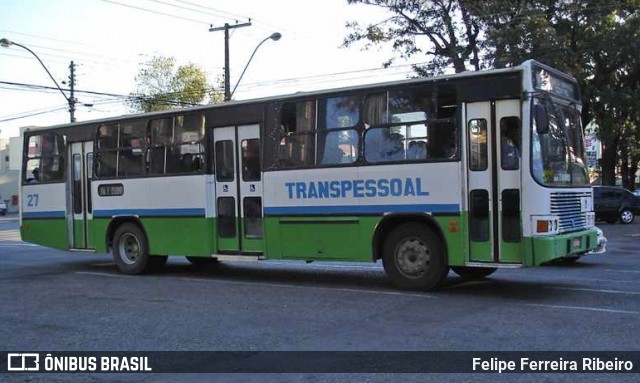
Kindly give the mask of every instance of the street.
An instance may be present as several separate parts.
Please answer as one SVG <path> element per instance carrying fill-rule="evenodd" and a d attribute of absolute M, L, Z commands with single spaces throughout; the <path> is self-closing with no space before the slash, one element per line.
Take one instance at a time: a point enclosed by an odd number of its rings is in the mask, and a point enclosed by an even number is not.
<path fill-rule="evenodd" d="M 396 291 L 386 279 L 380 264 L 312 263 L 271 261 L 251 263 L 224 263 L 208 269 L 197 269 L 180 257 L 172 257 L 163 272 L 138 277 L 119 274 L 109 255 L 62 252 L 20 242 L 15 216 L 0 219 L 0 343 L 4 350 L 23 351 L 283 351 L 481 350 L 496 351 L 638 351 L 640 342 L 640 222 L 629 225 L 598 223 L 608 240 L 607 253 L 585 257 L 573 265 L 556 265 L 525 269 L 502 269 L 483 281 L 465 281 L 451 273 L 446 285 L 429 293 Z M 591 375 L 551 374 L 535 375 L 458 374 L 447 376 L 431 374 L 394 376 L 369 374 L 327 374 L 320 376 L 293 374 L 254 375 L 246 374 L 218 374 L 214 381 L 406 381 L 577 381 L 635 381 L 637 376 L 596 374 Z M 0 377 L 1 382 L 88 381 L 159 382 L 178 381 L 172 374 L 53 374 L 14 374 Z M 203 375 L 181 375 L 179 381 L 202 381 Z"/>

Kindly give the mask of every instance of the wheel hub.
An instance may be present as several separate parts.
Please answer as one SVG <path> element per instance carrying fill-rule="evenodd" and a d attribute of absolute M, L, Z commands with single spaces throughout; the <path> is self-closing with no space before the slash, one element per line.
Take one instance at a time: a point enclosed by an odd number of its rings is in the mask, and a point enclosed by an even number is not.
<path fill-rule="evenodd" d="M 407 277 L 415 278 L 420 276 L 425 273 L 429 265 L 430 261 L 429 249 L 424 242 L 417 238 L 409 238 L 398 245 L 396 249 L 396 258 L 399 271 Z"/>
<path fill-rule="evenodd" d="M 122 261 L 130 265 L 134 264 L 138 261 L 140 254 L 140 250 L 141 246 L 139 241 L 137 237 L 131 234 L 127 233 L 122 236 L 119 245 L 119 253 L 121 257 Z"/>

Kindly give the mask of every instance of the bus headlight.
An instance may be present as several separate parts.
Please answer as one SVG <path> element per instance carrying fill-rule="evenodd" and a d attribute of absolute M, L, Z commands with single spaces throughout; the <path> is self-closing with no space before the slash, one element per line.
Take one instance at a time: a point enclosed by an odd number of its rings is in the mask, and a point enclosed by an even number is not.
<path fill-rule="evenodd" d="M 531 216 L 532 223 L 533 235 L 551 235 L 559 233 L 559 217 L 555 216 Z"/>

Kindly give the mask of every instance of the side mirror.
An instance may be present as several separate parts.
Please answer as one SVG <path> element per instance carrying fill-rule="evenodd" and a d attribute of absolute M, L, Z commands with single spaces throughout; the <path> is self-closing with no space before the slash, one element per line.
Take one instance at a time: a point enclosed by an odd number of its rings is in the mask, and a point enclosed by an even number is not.
<path fill-rule="evenodd" d="M 547 111 L 545 106 L 541 104 L 536 104 L 534 107 L 534 117 L 536 125 L 536 132 L 539 134 L 547 134 L 549 131 L 549 119 Z"/>

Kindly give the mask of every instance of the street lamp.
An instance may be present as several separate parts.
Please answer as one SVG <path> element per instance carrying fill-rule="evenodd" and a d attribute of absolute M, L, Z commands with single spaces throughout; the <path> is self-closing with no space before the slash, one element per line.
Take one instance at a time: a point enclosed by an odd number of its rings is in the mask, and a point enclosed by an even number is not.
<path fill-rule="evenodd" d="M 33 55 L 43 67 L 58 89 L 67 101 L 69 105 L 70 117 L 70 122 L 75 122 L 75 118 L 74 114 L 75 108 L 75 100 L 72 98 L 67 96 L 61 88 L 58 83 L 45 65 L 35 52 L 25 46 L 5 38 L 1 38 L 0 41 L 0 46 L 8 48 L 13 45 L 20 47 L 24 49 Z"/>
<path fill-rule="evenodd" d="M 281 33 L 277 32 L 276 32 L 271 35 L 263 40 L 257 45 L 249 59 L 242 72 L 237 82 L 229 96 L 229 100 L 232 98 L 241 80 L 253 58 L 255 54 L 261 45 L 267 41 L 271 39 L 272 40 L 277 41 L 282 37 Z"/>

